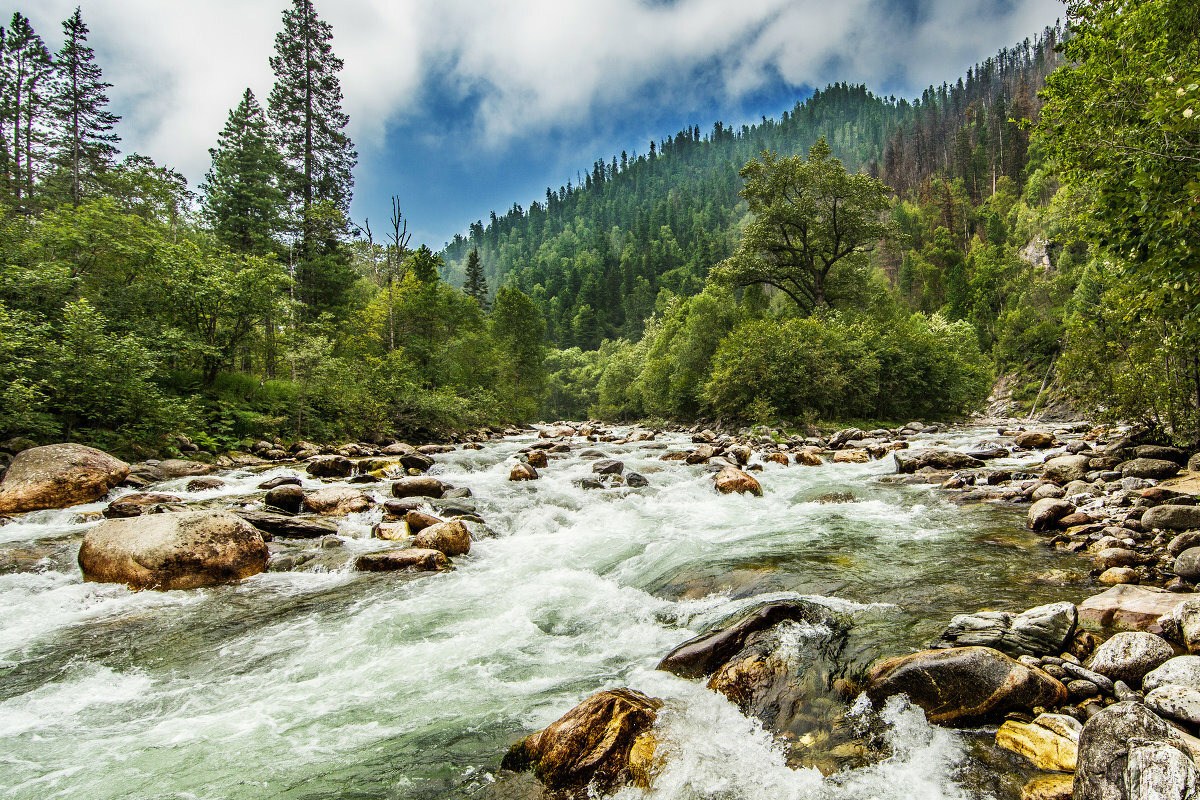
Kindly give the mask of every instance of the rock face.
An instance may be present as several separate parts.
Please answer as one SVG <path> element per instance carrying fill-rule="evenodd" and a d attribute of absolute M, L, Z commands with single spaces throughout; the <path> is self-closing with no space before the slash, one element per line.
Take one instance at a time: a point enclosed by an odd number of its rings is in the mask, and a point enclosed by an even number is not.
<path fill-rule="evenodd" d="M 715 481 L 715 489 L 724 494 L 735 493 L 748 493 L 761 497 L 763 493 L 761 486 L 758 481 L 747 473 L 730 466 L 722 469 L 717 475 Z"/>
<path fill-rule="evenodd" d="M 1128 585 L 1120 585 L 1087 599 L 1079 605 L 1080 622 L 1129 630 L 1147 630 L 1156 625 L 1161 616 L 1170 612 L 1180 603 L 1197 595 L 1171 593 L 1157 588 Z"/>
<path fill-rule="evenodd" d="M 356 561 L 356 568 L 360 571 L 380 572 L 391 571 L 420 572 L 425 571 L 436 571 L 450 569 L 451 565 L 445 554 L 438 550 L 414 548 L 366 554 L 359 557 Z"/>
<path fill-rule="evenodd" d="M 1038 669 L 1028 667 L 996 650 L 985 647 L 966 647 L 944 650 L 930 650 L 886 660 L 872 668 L 865 692 L 874 703 L 897 694 L 906 694 L 913 703 L 924 709 L 930 722 L 947 725 L 972 725 L 1000 718 L 1008 711 L 1058 705 L 1067 699 L 1067 689 L 1062 683 Z"/>
<path fill-rule="evenodd" d="M 1142 519 L 1143 525 L 1149 529 L 1162 529 L 1180 531 L 1200 529 L 1200 506 L 1191 506 L 1166 504 L 1153 507 L 1146 511 Z"/>
<path fill-rule="evenodd" d="M 97 449 L 71 443 L 64 443 L 26 449 L 16 455 L 0 483 L 0 513 L 18 513 L 37 510 L 59 508 L 100 499 L 128 476 L 131 468 L 128 464 Z"/>
<path fill-rule="evenodd" d="M 1153 634 L 1145 632 L 1122 632 L 1116 634 L 1097 649 L 1088 665 L 1090 669 L 1115 681 L 1122 680 L 1132 686 L 1140 685 L 1144 676 L 1174 656 L 1174 650 L 1165 640 Z"/>
<path fill-rule="evenodd" d="M 441 522 L 427 527 L 420 531 L 413 539 L 413 547 L 427 549 L 438 550 L 451 557 L 467 554 L 470 550 L 471 540 L 469 531 L 463 522 L 456 520 Z"/>
<path fill-rule="evenodd" d="M 1029 527 L 1033 530 L 1038 531 L 1054 527 L 1057 523 L 1075 511 L 1075 506 L 1066 500 L 1051 498 L 1045 498 L 1034 503 L 1030 508 L 1028 514 Z"/>
<path fill-rule="evenodd" d="M 1082 729 L 1081 723 L 1071 717 L 1055 714 L 1041 714 L 1031 724 L 1011 720 L 1003 723 L 997 731 L 996 740 L 997 745 L 1023 756 L 1039 769 L 1049 771 L 1071 772 L 1075 771 L 1079 736 Z"/>
<path fill-rule="evenodd" d="M 268 549 L 260 533 L 240 517 L 224 511 L 166 513 L 105 521 L 85 533 L 78 560 L 86 581 L 122 583 L 136 589 L 187 589 L 217 585 L 245 578 L 266 570 Z"/>
<path fill-rule="evenodd" d="M 1186 797 L 1177 790 L 1185 787 L 1190 779 L 1193 786 L 1195 769 L 1181 734 L 1141 704 L 1126 701 L 1111 705 L 1088 720 L 1080 736 L 1074 787 L 1074 800 L 1149 800 L 1153 798 Z M 1145 793 L 1148 784 L 1164 776 L 1156 773 L 1155 762 L 1172 774 L 1171 781 L 1177 788 L 1175 793 Z M 1144 752 L 1137 752 L 1147 747 L 1153 748 Z"/>
<path fill-rule="evenodd" d="M 578 791 L 590 786 L 602 792 L 631 781 L 640 768 L 637 761 L 646 751 L 645 741 L 662 705 L 661 701 L 630 689 L 624 688 L 601 692 L 589 698 L 543 730 L 527 737 L 512 747 L 502 761 L 502 768 L 521 771 L 530 769 L 549 789 L 557 791 Z"/>
<path fill-rule="evenodd" d="M 930 646 L 935 649 L 971 646 L 984 646 L 993 648 L 1014 657 L 1022 655 L 1056 655 L 1064 651 L 1075 631 L 1077 623 L 1077 613 L 1075 605 L 1066 601 L 1037 607 L 1016 615 L 1003 612 L 984 612 L 953 617 L 946 630 Z"/>
<path fill-rule="evenodd" d="M 306 494 L 303 501 L 303 508 L 308 511 L 324 515 L 343 515 L 365 511 L 373 506 L 374 502 L 370 497 L 359 491 L 348 487 L 338 487 L 334 486 L 317 490 Z"/>
<path fill-rule="evenodd" d="M 1072 481 L 1084 479 L 1089 470 L 1090 457 L 1082 455 L 1067 455 L 1049 459 L 1045 464 L 1043 478 L 1059 484 L 1065 484 Z"/>
<path fill-rule="evenodd" d="M 399 479 L 392 484 L 392 495 L 397 498 L 424 497 L 441 498 L 446 490 L 445 485 L 435 478 L 427 477 L 409 477 Z"/>

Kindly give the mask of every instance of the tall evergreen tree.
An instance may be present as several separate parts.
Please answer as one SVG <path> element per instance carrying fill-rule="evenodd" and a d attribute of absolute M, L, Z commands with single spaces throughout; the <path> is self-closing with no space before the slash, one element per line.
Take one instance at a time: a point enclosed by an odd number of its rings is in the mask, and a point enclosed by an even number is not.
<path fill-rule="evenodd" d="M 266 117 L 252 91 L 247 87 L 240 102 L 231 112 L 218 140 L 217 148 L 210 149 L 212 165 L 202 186 L 205 196 L 205 210 L 219 241 L 238 252 L 264 256 L 276 248 L 276 236 L 283 226 L 281 214 L 284 204 L 284 195 L 279 185 L 282 158 L 269 133 Z"/>
<path fill-rule="evenodd" d="M 269 61 L 277 79 L 268 100 L 268 109 L 286 165 L 284 187 L 295 212 L 295 230 L 299 237 L 296 270 L 297 287 L 302 301 L 313 311 L 339 305 L 353 276 L 342 241 L 347 229 L 356 153 L 345 129 L 350 119 L 341 107 L 342 95 L 338 75 L 344 63 L 332 53 L 332 26 L 318 18 L 312 0 L 293 0 L 292 7 L 283 13 L 283 28 L 276 37 L 276 54 Z"/>
<path fill-rule="evenodd" d="M 488 287 L 477 249 L 475 249 L 469 254 L 465 270 L 465 278 L 463 286 L 464 293 L 476 300 L 482 309 L 486 311 L 488 307 Z"/>
<path fill-rule="evenodd" d="M 50 99 L 50 82 L 54 74 L 54 63 L 50 53 L 25 16 L 16 11 L 4 38 L 4 47 L 0 63 L 5 91 L 2 125 L 8 147 L 5 181 L 9 196 L 19 211 L 32 213 L 34 186 L 41 168 L 35 161 L 43 160 L 48 130 Z"/>
<path fill-rule="evenodd" d="M 54 114 L 58 129 L 56 163 L 70 201 L 75 206 L 95 191 L 98 177 L 111 167 L 119 137 L 111 131 L 121 118 L 107 110 L 109 99 L 105 91 L 112 85 L 104 81 L 93 51 L 87 44 L 88 28 L 82 19 L 81 10 L 77 7 L 73 15 L 62 23 L 64 42 L 57 56 L 57 77 L 54 101 Z"/>

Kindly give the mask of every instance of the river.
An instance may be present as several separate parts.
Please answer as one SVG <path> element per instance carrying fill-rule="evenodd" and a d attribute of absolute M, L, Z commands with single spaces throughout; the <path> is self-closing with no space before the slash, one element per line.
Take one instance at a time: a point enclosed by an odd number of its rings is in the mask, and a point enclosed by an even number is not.
<path fill-rule="evenodd" d="M 514 454 L 535 440 L 531 434 L 439 456 L 433 474 L 454 486 L 468 487 L 495 537 L 478 540 L 453 572 L 416 576 L 353 572 L 355 555 L 392 546 L 369 536 L 380 509 L 341 520 L 342 543 L 295 572 L 267 572 L 230 587 L 161 593 L 83 582 L 74 561 L 85 524 L 73 520 L 105 503 L 27 515 L 0 530 L 0 798 L 174 799 L 528 797 L 540 794 L 532 778 L 501 773 L 498 762 L 510 745 L 600 689 L 628 686 L 667 700 L 659 730 L 670 758 L 650 798 L 958 798 L 990 793 L 971 780 L 972 748 L 969 735 L 928 726 L 920 712 L 894 705 L 886 713 L 891 756 L 880 762 L 825 778 L 815 769 L 791 769 L 773 738 L 716 693 L 653 668 L 679 642 L 768 598 L 807 598 L 832 607 L 854 623 L 844 660 L 848 670 L 924 645 L 957 613 L 988 608 L 1019 610 L 1044 602 L 1082 599 L 1084 588 L 1036 581 L 1045 570 L 1082 568 L 1024 530 L 1022 511 L 985 505 L 956 508 L 932 488 L 884 483 L 894 460 L 813 468 L 768 464 L 759 476 L 765 497 L 718 495 L 703 467 L 664 462 L 646 443 L 594 445 L 650 479 L 644 490 L 584 490 L 577 485 L 592 463 L 577 451 L 553 460 L 537 482 L 509 483 Z M 289 467 L 224 473 L 224 488 L 188 494 L 184 478 L 154 487 L 194 501 L 230 502 L 258 494 L 257 483 L 276 475 L 302 475 L 306 488 L 323 484 Z M 957 429 L 913 441 L 966 448 L 995 430 Z M 655 445 L 687 447 L 685 437 L 660 435 Z M 818 502 L 829 493 L 851 494 L 851 502 Z"/>

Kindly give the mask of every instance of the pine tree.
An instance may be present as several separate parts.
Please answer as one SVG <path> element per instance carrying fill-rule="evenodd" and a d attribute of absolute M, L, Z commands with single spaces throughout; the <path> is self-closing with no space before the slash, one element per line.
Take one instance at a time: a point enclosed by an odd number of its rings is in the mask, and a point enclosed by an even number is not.
<path fill-rule="evenodd" d="M 4 91 L 3 117 L 0 121 L 7 147 L 5 181 L 7 192 L 17 209 L 25 213 L 32 213 L 35 181 L 42 168 L 35 162 L 44 159 L 44 147 L 48 134 L 48 114 L 50 103 L 49 84 L 54 74 L 54 62 L 42 39 L 35 33 L 27 18 L 16 11 L 4 38 L 4 48 L 0 58 L 0 71 L 3 75 Z"/>
<path fill-rule="evenodd" d="M 205 210 L 219 241 L 238 252 L 264 256 L 276 248 L 275 236 L 283 227 L 281 213 L 285 197 L 279 186 L 282 158 L 270 136 L 264 112 L 251 90 L 247 87 L 240 103 L 232 110 L 218 140 L 217 148 L 210 149 L 212 165 L 202 186 L 205 193 Z"/>
<path fill-rule="evenodd" d="M 70 202 L 76 206 L 89 195 L 96 193 L 98 177 L 111 168 L 119 137 L 110 131 L 121 118 L 107 110 L 109 99 L 106 93 L 111 84 L 103 81 L 101 69 L 95 62 L 94 51 L 87 44 L 88 29 L 77 6 L 73 15 L 62 23 L 64 42 L 58 54 L 56 63 L 58 74 L 54 95 L 54 114 L 58 129 L 56 163 Z"/>
<path fill-rule="evenodd" d="M 276 54 L 269 62 L 277 78 L 267 104 L 286 166 L 283 185 L 296 216 L 294 227 L 299 237 L 296 272 L 299 299 L 310 307 L 310 313 L 340 304 L 353 276 L 342 240 L 346 233 L 353 179 L 352 174 L 357 155 L 345 131 L 349 118 L 341 108 L 342 94 L 337 75 L 344 63 L 332 53 L 332 26 L 318 18 L 312 0 L 293 0 L 292 7 L 283 13 L 283 30 L 276 36 Z"/>
<path fill-rule="evenodd" d="M 475 249 L 469 254 L 466 266 L 463 288 L 464 293 L 476 300 L 485 312 L 488 308 L 488 287 L 477 249 Z"/>

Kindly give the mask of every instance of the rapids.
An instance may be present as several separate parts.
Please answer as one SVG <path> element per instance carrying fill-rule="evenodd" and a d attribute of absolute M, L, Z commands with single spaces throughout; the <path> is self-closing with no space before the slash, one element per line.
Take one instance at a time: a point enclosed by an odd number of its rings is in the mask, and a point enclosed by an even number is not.
<path fill-rule="evenodd" d="M 893 702 L 882 713 L 890 755 L 879 763 L 825 777 L 815 769 L 791 769 L 773 738 L 716 693 L 653 668 L 673 646 L 767 598 L 806 598 L 829 605 L 854 622 L 842 665 L 849 675 L 878 657 L 921 647 L 956 613 L 991 608 L 1019 610 L 1044 602 L 1081 599 L 1082 587 L 1038 583 L 1035 573 L 1079 566 L 1073 557 L 1053 552 L 1023 528 L 1023 512 L 989 506 L 952 507 L 935 489 L 884 483 L 894 460 L 813 468 L 767 464 L 760 474 L 765 497 L 718 495 L 703 467 L 664 462 L 646 443 L 595 446 L 650 479 L 644 490 L 583 490 L 577 484 L 592 464 L 576 451 L 552 462 L 535 483 L 509 483 L 511 459 L 534 439 L 527 435 L 438 456 L 433 475 L 469 489 L 495 537 L 479 539 L 453 572 L 419 576 L 355 573 L 355 555 L 395 546 L 369 537 L 380 508 L 341 520 L 341 543 L 294 572 L 267 572 L 230 587 L 161 593 L 83 582 L 74 559 L 87 524 L 77 518 L 104 503 L 30 514 L 0 528 L 0 798 L 164 799 L 538 797 L 534 779 L 500 772 L 499 761 L 509 746 L 601 689 L 625 685 L 668 700 L 658 726 L 670 759 L 650 798 L 957 798 L 992 794 L 970 775 L 976 764 L 970 735 L 928 726 L 921 712 Z M 188 494 L 186 477 L 154 488 L 218 506 L 262 496 L 254 486 L 273 475 L 301 474 L 307 488 L 322 484 L 288 467 L 227 472 L 221 489 Z M 957 429 L 940 436 L 919 436 L 913 446 L 938 440 L 963 448 L 987 436 L 983 430 Z M 661 435 L 655 445 L 686 446 L 684 437 Z M 853 502 L 818 502 L 834 492 L 853 494 Z M 388 484 L 361 487 L 383 499 Z M 642 790 L 624 789 L 622 798 L 641 798 Z"/>

